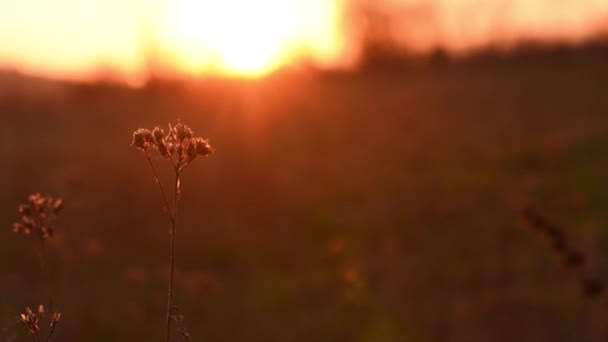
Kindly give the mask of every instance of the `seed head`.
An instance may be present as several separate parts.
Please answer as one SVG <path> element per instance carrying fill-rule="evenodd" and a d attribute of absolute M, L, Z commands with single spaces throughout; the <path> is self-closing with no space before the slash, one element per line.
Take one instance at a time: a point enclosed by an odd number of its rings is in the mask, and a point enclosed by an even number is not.
<path fill-rule="evenodd" d="M 182 142 L 186 139 L 189 139 L 193 137 L 193 131 L 186 125 L 180 122 L 181 123 L 179 123 L 172 127 L 171 131 L 177 141 Z"/>
<path fill-rule="evenodd" d="M 25 235 L 37 234 L 40 239 L 44 241 L 54 235 L 54 231 L 53 224 L 59 214 L 63 208 L 63 200 L 60 198 L 55 199 L 49 196 L 44 197 L 38 193 L 29 196 L 27 202 L 18 206 L 18 212 L 21 216 L 20 220 L 13 224 L 13 231 L 16 233 L 21 233 Z"/>
<path fill-rule="evenodd" d="M 215 151 L 214 150 L 210 145 L 206 139 L 200 138 L 196 138 L 194 144 L 195 142 L 196 148 L 196 153 L 200 156 L 207 156 L 213 153 Z"/>
<path fill-rule="evenodd" d="M 158 144 L 159 143 L 163 142 L 163 141 L 165 137 L 165 133 L 163 129 L 161 127 L 157 126 L 152 130 L 152 134 L 154 138 L 154 142 Z"/>
<path fill-rule="evenodd" d="M 140 128 L 133 133 L 133 145 L 141 149 L 146 152 L 150 149 L 156 149 L 163 158 L 170 160 L 177 169 L 181 171 L 195 159 L 199 156 L 207 156 L 214 152 L 213 148 L 209 145 L 208 140 L 199 137 L 195 137 L 192 129 L 185 124 L 180 122 L 173 126 L 169 124 L 169 129 L 167 134 L 161 127 L 155 127 L 152 131 Z"/>
<path fill-rule="evenodd" d="M 154 142 L 154 140 L 151 132 L 147 129 L 142 129 L 140 128 L 133 133 L 133 138 L 132 145 L 143 150 L 143 151 L 147 151 Z"/>
<path fill-rule="evenodd" d="M 40 325 L 45 317 L 45 309 L 43 305 L 38 305 L 36 312 L 28 307 L 25 309 L 25 313 L 19 314 L 17 322 L 25 327 L 29 335 L 34 336 L 36 340 L 40 340 L 40 335 L 41 329 Z M 54 312 L 51 318 L 50 325 L 49 323 L 50 329 L 47 335 L 47 342 L 51 338 L 54 332 L 55 327 L 61 318 L 61 312 Z"/>

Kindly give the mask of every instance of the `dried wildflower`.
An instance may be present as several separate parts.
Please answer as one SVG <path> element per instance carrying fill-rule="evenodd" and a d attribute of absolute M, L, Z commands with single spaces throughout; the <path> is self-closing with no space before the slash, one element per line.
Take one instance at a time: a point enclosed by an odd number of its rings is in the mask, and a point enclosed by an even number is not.
<path fill-rule="evenodd" d="M 529 206 L 522 210 L 520 219 L 524 227 L 538 234 L 546 239 L 554 252 L 562 261 L 565 268 L 576 273 L 581 283 L 585 295 L 589 297 L 593 297 L 603 292 L 603 283 L 600 279 L 585 275 L 586 258 L 584 254 L 570 246 L 564 232 L 560 227 L 553 223 L 537 209 L 533 206 Z"/>
<path fill-rule="evenodd" d="M 162 128 L 158 127 L 155 127 L 152 132 L 152 133 L 154 140 L 154 144 L 158 150 L 162 157 L 169 158 L 170 154 L 167 146 L 165 142 L 165 134 Z"/>
<path fill-rule="evenodd" d="M 181 122 L 173 126 L 169 125 L 167 134 L 161 127 L 155 127 L 152 131 L 145 129 L 139 129 L 133 133 L 133 146 L 137 147 L 143 151 L 152 170 L 161 193 L 165 211 L 169 215 L 170 225 L 170 272 L 167 299 L 166 322 L 166 331 L 165 340 L 169 342 L 172 321 L 177 325 L 180 336 L 180 341 L 191 341 L 190 337 L 181 324 L 181 316 L 173 314 L 173 286 L 175 263 L 175 239 L 177 208 L 181 186 L 180 176 L 184 169 L 197 158 L 207 156 L 213 153 L 214 149 L 210 146 L 208 140 L 195 136 L 191 128 Z M 170 162 L 174 170 L 173 197 L 171 204 L 159 177 L 155 166 L 151 159 L 150 151 L 158 151 L 159 155 Z"/>
<path fill-rule="evenodd" d="M 13 224 L 13 231 L 16 233 L 21 233 L 25 235 L 35 234 L 43 241 L 53 236 L 54 232 L 53 224 L 57 216 L 63 210 L 63 200 L 60 198 L 55 199 L 49 196 L 44 197 L 37 193 L 29 196 L 27 202 L 19 205 L 18 211 L 21 216 L 20 220 Z"/>
<path fill-rule="evenodd" d="M 152 149 L 158 151 L 160 156 L 171 161 L 174 167 L 181 171 L 199 156 L 207 156 L 214 152 L 213 148 L 209 144 L 208 140 L 199 137 L 195 137 L 191 128 L 181 122 L 174 126 L 170 125 L 167 134 L 161 127 L 155 127 L 152 131 L 140 128 L 133 133 L 133 140 L 132 145 L 139 148 L 146 153 Z"/>
<path fill-rule="evenodd" d="M 524 227 L 527 228 L 545 238 L 548 242 L 554 253 L 556 254 L 564 260 L 564 265 L 568 267 L 582 267 L 584 263 L 584 256 L 579 252 L 570 248 L 565 234 L 563 230 L 544 216 L 539 210 L 532 206 L 528 206 L 523 210 L 520 219 Z"/>
<path fill-rule="evenodd" d="M 152 134 L 149 129 L 139 129 L 133 133 L 133 136 L 132 145 L 143 150 L 144 151 L 146 151 L 153 145 L 154 141 Z"/>
<path fill-rule="evenodd" d="M 196 153 L 201 156 L 207 156 L 213 153 L 215 151 L 214 150 L 210 145 L 208 141 L 208 140 L 201 138 L 195 138 L 192 143 L 195 147 L 196 149 Z"/>
<path fill-rule="evenodd" d="M 175 138 L 176 140 L 181 141 L 192 138 L 193 134 L 193 131 L 186 125 L 182 123 L 179 123 L 174 126 L 172 128 L 170 124 L 170 129 L 171 133 Z"/>
<path fill-rule="evenodd" d="M 31 310 L 28 306 L 25 310 L 25 313 L 20 314 L 18 318 L 18 323 L 24 326 L 30 336 L 31 336 L 38 342 L 42 341 L 41 336 L 41 328 L 40 326 L 45 316 L 45 309 L 43 305 L 39 305 L 36 311 Z M 54 312 L 51 318 L 49 325 L 49 330 L 44 341 L 50 341 L 54 333 L 56 326 L 61 318 L 61 312 Z"/>

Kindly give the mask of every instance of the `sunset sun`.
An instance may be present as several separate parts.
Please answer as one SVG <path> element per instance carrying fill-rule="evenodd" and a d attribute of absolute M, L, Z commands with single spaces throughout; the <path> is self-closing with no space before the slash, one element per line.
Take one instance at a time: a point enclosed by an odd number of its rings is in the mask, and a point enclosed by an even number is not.
<path fill-rule="evenodd" d="M 197 73 L 210 70 L 217 73 L 247 76 L 256 76 L 268 73 L 294 59 L 298 53 L 313 48 L 320 43 L 336 49 L 335 35 L 332 31 L 332 6 L 330 2 L 314 1 L 305 1 L 265 0 L 261 1 L 235 0 L 212 1 L 178 0 L 168 10 L 163 32 L 165 44 L 171 50 L 178 65 L 190 73 Z M 313 38 L 319 42 L 312 43 Z M 328 37 L 322 38 L 323 33 Z"/>

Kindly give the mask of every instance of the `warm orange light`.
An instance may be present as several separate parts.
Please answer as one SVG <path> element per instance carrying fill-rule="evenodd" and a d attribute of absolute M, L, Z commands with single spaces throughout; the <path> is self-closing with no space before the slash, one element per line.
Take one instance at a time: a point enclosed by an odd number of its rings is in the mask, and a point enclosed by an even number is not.
<path fill-rule="evenodd" d="M 579 43 L 596 33 L 608 31 L 608 0 L 536 0 L 532 1 L 478 0 L 52 0 L 0 0 L 0 71 L 7 68 L 42 76 L 83 80 L 109 77 L 126 80 L 135 85 L 145 82 L 148 76 L 203 75 L 209 74 L 257 77 L 287 65 L 304 61 L 320 67 L 347 67 L 356 61 L 370 27 L 384 33 L 399 46 L 426 53 L 437 47 L 447 48 L 450 52 L 463 53 L 490 45 L 507 49 L 524 39 Z"/>
<path fill-rule="evenodd" d="M 313 58 L 321 61 L 328 60 L 335 60 L 341 52 L 343 39 L 340 32 L 338 2 L 323 0 L 175 0 L 170 7 L 160 33 L 163 49 L 171 54 L 180 68 L 189 73 L 207 73 L 211 72 L 234 75 L 255 76 L 265 74 L 300 57 Z"/>

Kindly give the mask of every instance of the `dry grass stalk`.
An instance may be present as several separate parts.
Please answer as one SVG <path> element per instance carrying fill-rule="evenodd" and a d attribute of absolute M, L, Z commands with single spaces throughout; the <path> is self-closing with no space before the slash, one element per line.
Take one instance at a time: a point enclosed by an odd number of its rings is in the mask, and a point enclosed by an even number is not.
<path fill-rule="evenodd" d="M 581 284 L 584 295 L 591 298 L 601 295 L 604 290 L 604 284 L 602 280 L 595 276 L 589 275 L 585 268 L 587 263 L 587 259 L 585 255 L 575 248 L 571 244 L 562 228 L 550 220 L 534 206 L 528 206 L 522 210 L 520 219 L 523 227 L 537 234 L 546 240 L 557 257 L 561 259 L 563 266 L 568 270 L 576 274 Z"/>
<path fill-rule="evenodd" d="M 21 216 L 19 220 L 13 224 L 13 231 L 18 234 L 31 235 L 37 237 L 40 242 L 39 251 L 41 276 L 44 280 L 46 271 L 46 262 L 44 252 L 44 242 L 53 237 L 55 232 L 54 224 L 57 217 L 63 209 L 63 199 L 59 198 L 54 198 L 50 196 L 44 197 L 38 193 L 29 196 L 26 202 L 19 205 L 18 212 Z M 28 335 L 38 342 L 43 341 L 41 331 L 40 325 L 45 316 L 45 309 L 43 305 L 39 305 L 35 312 L 28 307 L 25 312 L 20 315 L 18 319 L 19 323 L 26 328 Z M 55 331 L 56 326 L 61 317 L 61 312 L 54 312 L 49 323 L 49 330 L 44 341 L 51 341 Z"/>
<path fill-rule="evenodd" d="M 208 140 L 200 137 L 195 137 L 193 132 L 186 124 L 179 123 L 174 126 L 170 125 L 167 134 L 161 127 L 156 127 L 152 130 L 140 128 L 133 133 L 132 145 L 143 151 L 153 173 L 161 194 L 164 206 L 170 221 L 170 270 L 167 294 L 166 325 L 165 341 L 170 342 L 171 326 L 174 317 L 172 313 L 173 303 L 173 286 L 175 266 L 175 236 L 176 232 L 178 203 L 181 189 L 181 175 L 185 168 L 199 157 L 209 156 L 215 150 L 209 145 Z M 151 157 L 151 153 L 158 153 L 161 157 L 169 162 L 174 172 L 173 195 L 171 204 Z"/>

